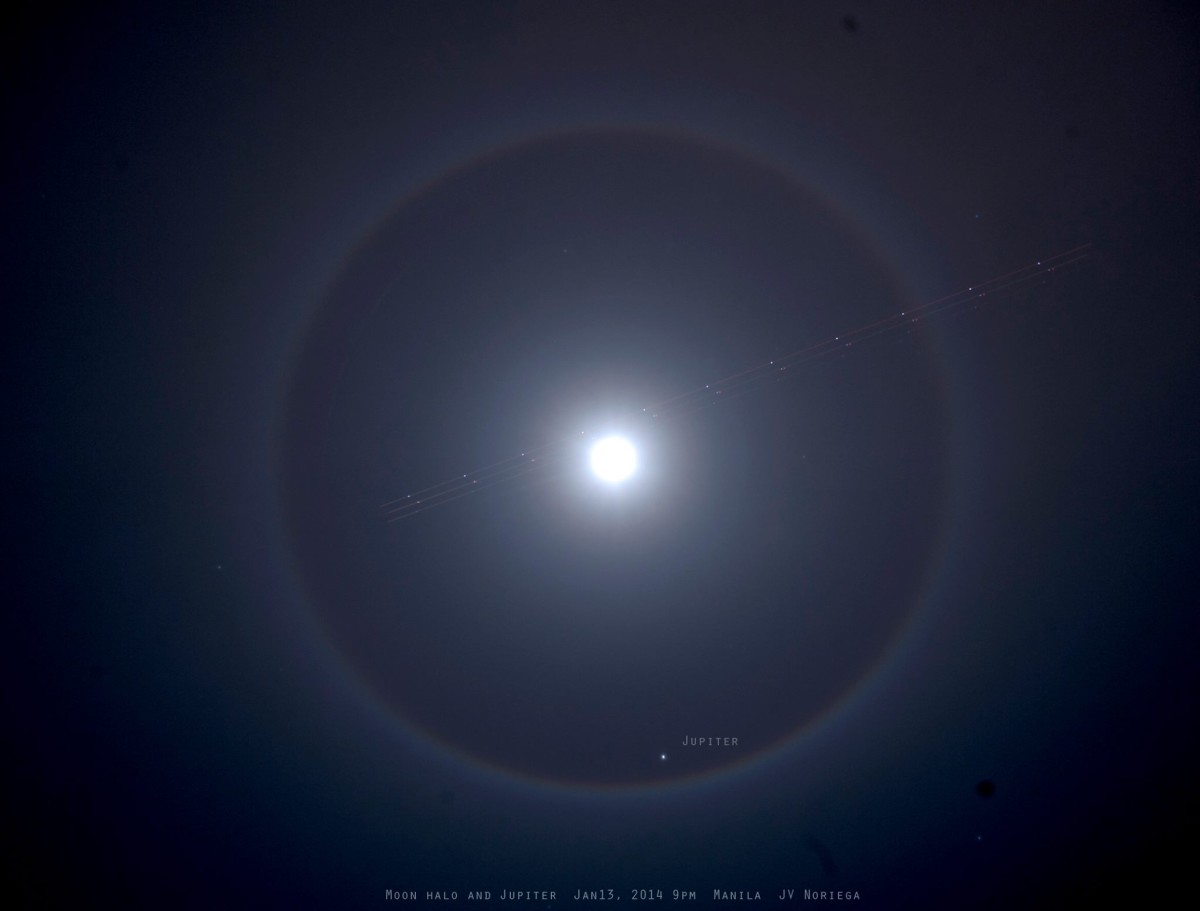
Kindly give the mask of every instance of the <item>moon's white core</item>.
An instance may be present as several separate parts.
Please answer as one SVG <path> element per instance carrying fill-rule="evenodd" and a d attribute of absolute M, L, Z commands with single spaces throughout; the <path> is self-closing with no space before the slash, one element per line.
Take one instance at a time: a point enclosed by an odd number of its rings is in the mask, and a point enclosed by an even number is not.
<path fill-rule="evenodd" d="M 592 470 L 598 478 L 611 484 L 619 483 L 632 475 L 637 467 L 637 454 L 633 446 L 627 439 L 617 436 L 609 436 L 598 441 L 591 449 L 590 462 Z"/>

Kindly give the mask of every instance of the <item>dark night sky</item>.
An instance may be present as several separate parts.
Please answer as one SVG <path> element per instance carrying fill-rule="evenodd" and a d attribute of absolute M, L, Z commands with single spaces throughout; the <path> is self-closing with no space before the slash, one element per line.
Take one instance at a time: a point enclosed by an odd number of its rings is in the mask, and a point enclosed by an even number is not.
<path fill-rule="evenodd" d="M 574 891 L 693 890 L 711 908 L 714 888 L 763 897 L 847 891 L 869 908 L 1023 908 L 1090 904 L 1099 895 L 1153 896 L 1184 876 L 1169 854 L 1195 839 L 1197 741 L 1196 589 L 1200 231 L 1200 29 L 1176 4 L 550 4 L 411 4 L 45 10 L 7 30 L 4 59 L 6 456 L 5 812 L 19 871 L 11 886 L 27 907 L 378 907 L 388 889 L 417 891 L 409 907 L 468 906 L 467 891 L 556 890 L 526 907 L 579 907 Z M 641 471 L 620 489 L 604 489 L 586 471 L 585 441 L 615 429 L 637 442 Z M 389 524 L 382 502 L 466 474 L 481 489 Z M 684 737 L 737 737 L 738 746 L 683 746 Z M 778 358 L 789 370 L 722 382 Z"/>

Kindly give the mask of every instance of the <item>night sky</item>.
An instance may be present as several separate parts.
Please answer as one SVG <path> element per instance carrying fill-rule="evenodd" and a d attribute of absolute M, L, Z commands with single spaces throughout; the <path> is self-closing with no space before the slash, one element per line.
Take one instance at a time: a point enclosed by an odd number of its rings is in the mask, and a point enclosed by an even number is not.
<path fill-rule="evenodd" d="M 1188 872 L 1173 855 L 1196 840 L 1200 386 L 1200 24 L 1178 4 L 761 3 L 159 4 L 25 11 L 4 37 L 4 309 L 5 427 L 4 814 L 18 907 L 586 907 L 576 890 L 632 905 L 1001 909 L 1088 906 L 1106 895 L 1152 905 Z M 588 448 L 609 432 L 635 444 L 639 470 L 618 486 L 592 476 Z"/>

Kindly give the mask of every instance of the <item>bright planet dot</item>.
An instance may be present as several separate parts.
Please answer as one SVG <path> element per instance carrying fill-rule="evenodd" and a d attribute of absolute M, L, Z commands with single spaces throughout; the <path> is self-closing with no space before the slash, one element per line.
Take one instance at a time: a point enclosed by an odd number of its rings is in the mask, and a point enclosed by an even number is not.
<path fill-rule="evenodd" d="M 597 477 L 610 484 L 615 484 L 625 480 L 633 474 L 637 466 L 637 454 L 632 444 L 625 438 L 618 436 L 609 436 L 598 441 L 592 448 L 590 454 L 590 462 L 592 470 Z"/>

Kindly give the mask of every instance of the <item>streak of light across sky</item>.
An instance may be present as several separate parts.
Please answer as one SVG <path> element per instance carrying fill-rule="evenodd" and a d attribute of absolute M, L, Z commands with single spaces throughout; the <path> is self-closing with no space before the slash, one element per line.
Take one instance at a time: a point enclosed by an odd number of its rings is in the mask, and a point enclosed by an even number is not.
<path fill-rule="evenodd" d="M 1089 258 L 1090 242 L 1040 259 L 1035 262 L 917 306 L 893 314 L 791 352 L 758 363 L 730 375 L 644 407 L 628 416 L 630 422 L 641 419 L 656 421 L 683 416 L 795 375 L 799 368 L 846 351 L 855 346 L 973 306 L 985 304 L 1013 289 L 1046 281 L 1057 272 Z M 570 451 L 580 440 L 592 437 L 592 431 L 582 430 L 578 434 L 530 448 L 506 458 L 384 502 L 379 507 L 390 524 L 529 474 Z"/>

